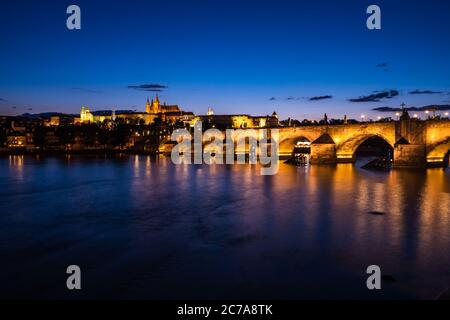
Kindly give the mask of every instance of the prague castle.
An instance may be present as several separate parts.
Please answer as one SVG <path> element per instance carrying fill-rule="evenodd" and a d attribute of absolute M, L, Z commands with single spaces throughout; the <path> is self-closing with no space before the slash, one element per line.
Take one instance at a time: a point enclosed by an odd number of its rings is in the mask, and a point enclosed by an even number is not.
<path fill-rule="evenodd" d="M 106 121 L 116 121 L 116 119 L 124 119 L 126 123 L 135 122 L 147 125 L 153 123 L 156 118 L 173 123 L 180 121 L 191 127 L 198 121 L 203 121 L 206 126 L 222 129 L 232 128 L 241 129 L 252 128 L 275 127 L 279 126 L 278 117 L 275 112 L 270 116 L 253 116 L 246 114 L 220 115 L 215 115 L 211 107 L 205 115 L 195 115 L 191 112 L 186 112 L 181 110 L 178 105 L 168 105 L 165 103 L 161 104 L 157 94 L 155 98 L 150 101 L 147 97 L 145 108 L 145 112 L 139 112 L 127 110 L 118 110 L 92 111 L 87 107 L 81 107 L 80 117 L 75 118 L 74 123 L 100 123 Z"/>
<path fill-rule="evenodd" d="M 123 119 L 127 122 L 138 121 L 147 125 L 152 123 L 158 117 L 165 121 L 174 122 L 179 121 L 188 122 L 194 118 L 194 114 L 191 112 L 185 112 L 180 109 L 178 105 L 166 105 L 166 103 L 161 104 L 157 94 L 156 98 L 150 102 L 148 98 L 146 103 L 145 112 L 139 112 L 127 110 L 114 110 L 92 111 L 87 107 L 83 106 L 80 112 L 80 117 L 75 118 L 74 123 L 91 123 L 109 121 L 114 121 L 117 119 Z"/>
<path fill-rule="evenodd" d="M 175 112 L 176 113 L 182 112 L 181 111 L 178 106 L 179 105 L 166 105 L 165 103 L 162 105 L 160 104 L 158 95 L 156 95 L 156 98 L 150 102 L 148 98 L 147 97 L 146 109 L 146 113 L 151 114 L 157 114 L 161 113 L 163 114 Z"/>

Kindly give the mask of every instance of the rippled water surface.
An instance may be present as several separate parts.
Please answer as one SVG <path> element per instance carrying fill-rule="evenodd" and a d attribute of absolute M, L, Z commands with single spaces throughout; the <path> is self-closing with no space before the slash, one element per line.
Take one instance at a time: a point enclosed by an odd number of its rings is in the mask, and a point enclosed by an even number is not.
<path fill-rule="evenodd" d="M 342 298 L 434 298 L 450 286 L 450 172 L 440 169 L 424 171 L 396 170 L 388 173 L 367 171 L 352 165 L 297 167 L 282 164 L 276 176 L 261 176 L 258 167 L 249 165 L 173 166 L 167 158 L 157 159 L 145 156 L 101 157 L 34 157 L 12 156 L 0 158 L 0 297 L 49 298 Z M 383 281 L 381 291 L 373 292 L 366 289 L 366 267 L 373 264 L 379 265 L 384 275 L 390 275 L 396 281 Z M 66 288 L 66 267 L 72 264 L 80 265 L 82 272 L 82 292 L 69 292 Z M 372 215 L 371 211 L 381 212 L 385 215 Z"/>

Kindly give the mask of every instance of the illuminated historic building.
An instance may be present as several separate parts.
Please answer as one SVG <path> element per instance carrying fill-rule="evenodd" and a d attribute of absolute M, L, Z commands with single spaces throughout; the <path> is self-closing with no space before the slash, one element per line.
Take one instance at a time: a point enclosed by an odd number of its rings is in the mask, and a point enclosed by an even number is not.
<path fill-rule="evenodd" d="M 211 127 L 221 129 L 247 129 L 256 128 L 275 127 L 279 126 L 278 116 L 275 111 L 271 116 L 253 116 L 246 114 L 222 115 L 215 115 L 212 108 L 208 108 L 208 113 L 205 115 L 196 116 L 191 123 L 191 127 L 196 123 L 194 122 L 201 120 L 207 127 Z"/>
<path fill-rule="evenodd" d="M 137 112 L 129 110 L 110 110 L 92 111 L 87 107 L 82 107 L 80 113 L 80 117 L 74 118 L 74 123 L 86 124 L 89 123 L 100 123 L 106 121 L 115 121 L 118 119 L 122 119 L 126 122 L 133 120 L 137 121 L 142 120 L 144 124 L 148 124 L 152 122 L 155 117 L 143 112 Z"/>
<path fill-rule="evenodd" d="M 46 119 L 44 119 L 44 125 L 50 127 L 56 127 L 60 125 L 61 124 L 61 120 L 60 116 L 51 116 L 50 118 Z"/>
<path fill-rule="evenodd" d="M 80 116 L 80 121 L 81 123 L 85 123 L 94 122 L 94 117 L 92 113 L 91 113 L 89 108 L 84 106 L 81 107 Z"/>
<path fill-rule="evenodd" d="M 75 118 L 74 123 L 88 123 L 110 121 L 114 121 L 121 118 L 128 122 L 132 120 L 143 121 L 144 124 L 151 124 L 157 118 L 174 123 L 180 121 L 192 127 L 194 126 L 197 121 L 201 121 L 208 126 L 223 129 L 230 128 L 237 129 L 273 127 L 279 126 L 278 116 L 275 111 L 272 115 L 260 116 L 253 116 L 246 114 L 222 115 L 215 115 L 212 108 L 208 108 L 207 114 L 196 116 L 191 112 L 186 112 L 181 110 L 178 105 L 170 105 L 160 102 L 158 95 L 153 100 L 147 99 L 145 107 L 145 112 L 127 111 L 110 111 L 108 110 L 91 112 L 88 107 L 81 107 L 80 118 Z"/>
<path fill-rule="evenodd" d="M 162 114 L 176 112 L 181 112 L 181 111 L 178 105 L 166 105 L 166 103 L 162 104 L 162 106 L 160 102 L 157 94 L 155 100 L 151 99 L 151 103 L 147 97 L 146 108 L 146 113 L 153 114 L 155 114 L 164 113 Z"/>
<path fill-rule="evenodd" d="M 24 148 L 26 147 L 28 142 L 31 138 L 30 134 L 28 137 L 26 134 L 22 134 L 20 135 L 11 135 L 7 137 L 7 147 L 12 148 Z"/>
<path fill-rule="evenodd" d="M 186 112 L 181 110 L 178 105 L 168 105 L 165 103 L 161 104 L 158 95 L 156 95 L 155 99 L 150 101 L 147 97 L 146 108 L 146 113 L 150 115 L 154 118 L 155 117 L 160 117 L 164 121 L 174 122 L 181 121 L 186 123 L 191 121 L 194 117 L 194 114 L 191 112 Z"/>
<path fill-rule="evenodd" d="M 180 109 L 178 105 L 168 105 L 165 103 L 161 104 L 157 95 L 155 99 L 150 101 L 147 97 L 145 112 L 139 112 L 128 110 L 114 110 L 92 111 L 87 107 L 83 106 L 80 112 L 80 117 L 74 119 L 74 123 L 89 123 L 109 121 L 115 121 L 118 119 L 122 119 L 126 122 L 137 121 L 147 125 L 152 123 L 158 117 L 165 121 L 174 122 L 178 121 L 187 122 L 191 121 L 194 117 L 193 112 L 185 112 Z"/>

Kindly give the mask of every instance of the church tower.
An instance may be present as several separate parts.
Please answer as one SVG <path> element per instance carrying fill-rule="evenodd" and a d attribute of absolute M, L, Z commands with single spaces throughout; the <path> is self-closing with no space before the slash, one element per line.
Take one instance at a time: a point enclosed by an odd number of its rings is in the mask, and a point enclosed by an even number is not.
<path fill-rule="evenodd" d="M 149 98 L 147 98 L 146 105 L 146 113 L 151 113 L 151 105 L 149 101 Z"/>
<path fill-rule="evenodd" d="M 156 97 L 154 101 L 152 99 L 152 113 L 156 113 L 154 114 L 161 112 L 159 98 L 157 94 Z"/>

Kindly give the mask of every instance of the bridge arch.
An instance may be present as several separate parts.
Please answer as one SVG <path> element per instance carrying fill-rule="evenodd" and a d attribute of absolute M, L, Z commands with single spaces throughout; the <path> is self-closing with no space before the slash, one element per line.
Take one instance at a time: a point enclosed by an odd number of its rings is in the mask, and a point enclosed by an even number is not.
<path fill-rule="evenodd" d="M 295 147 L 299 141 L 306 141 L 310 143 L 314 140 L 304 135 L 299 135 L 297 136 L 293 136 L 286 138 L 279 143 L 279 151 L 280 155 L 289 156 L 291 155 L 294 150 Z"/>
<path fill-rule="evenodd" d="M 427 154 L 427 161 L 430 165 L 437 164 L 443 164 L 446 166 L 450 165 L 449 164 L 449 159 L 448 159 L 450 151 L 450 137 L 447 137 L 447 139 L 436 144 L 435 144 Z"/>
<path fill-rule="evenodd" d="M 286 135 L 280 134 L 279 149 L 279 155 L 283 157 L 291 156 L 294 149 L 299 141 L 306 141 L 311 143 L 319 137 L 320 133 L 313 130 L 309 131 L 307 130 L 303 130 L 300 132 L 296 132 Z"/>
<path fill-rule="evenodd" d="M 352 162 L 355 160 L 356 152 L 361 145 L 370 139 L 377 138 L 383 140 L 393 151 L 394 147 L 394 142 L 387 137 L 381 134 L 361 134 L 353 136 L 350 138 L 337 145 L 336 155 L 339 162 Z"/>

